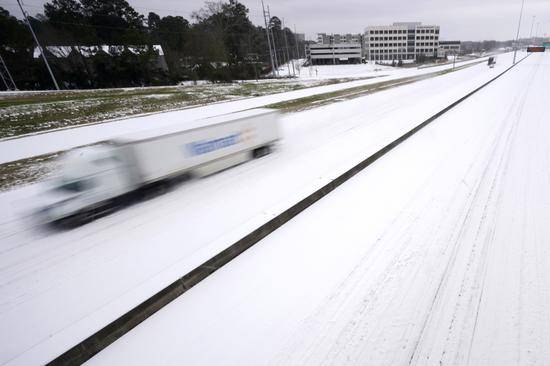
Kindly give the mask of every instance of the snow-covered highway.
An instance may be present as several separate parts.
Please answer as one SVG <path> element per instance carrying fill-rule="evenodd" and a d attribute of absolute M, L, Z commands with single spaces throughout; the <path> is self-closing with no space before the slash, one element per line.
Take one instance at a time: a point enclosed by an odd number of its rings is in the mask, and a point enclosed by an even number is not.
<path fill-rule="evenodd" d="M 308 88 L 294 91 L 211 104 L 203 107 L 198 107 L 134 117 L 97 124 L 61 129 L 9 139 L 0 140 L 0 164 L 45 154 L 53 153 L 106 140 L 132 132 L 136 132 L 178 123 L 244 110 L 295 99 L 388 81 L 396 81 L 403 78 L 426 75 L 452 69 L 452 65 L 448 64 L 439 66 L 426 68 L 385 69 L 367 74 L 374 78 Z M 457 63 L 457 67 L 482 62 L 487 58 L 482 58 Z"/>
<path fill-rule="evenodd" d="M 417 364 L 526 365 L 550 363 L 550 248 L 550 213 L 550 128 L 547 104 L 550 99 L 550 54 L 534 54 L 520 65 L 433 123 L 421 132 L 165 308 L 92 359 L 89 364 L 191 364 L 195 365 L 290 364 L 353 364 L 394 365 Z"/>
<path fill-rule="evenodd" d="M 276 154 L 208 178 L 186 184 L 163 197 L 139 204 L 74 231 L 52 234 L 31 227 L 32 221 L 21 217 L 38 205 L 34 197 L 39 187 L 33 186 L 0 195 L 0 204 L 3 208 L 0 219 L 0 305 L 1 343 L 0 364 L 40 364 L 52 359 L 264 222 L 288 206 L 457 99 L 492 78 L 511 64 L 511 56 L 501 56 L 495 70 L 479 65 L 454 73 L 305 112 L 288 115 L 283 122 L 285 139 Z M 356 189 L 346 195 L 361 207 L 355 209 L 330 197 L 346 196 L 344 187 L 327 198 L 335 208 L 321 210 L 316 206 L 274 234 L 261 244 L 197 287 L 123 339 L 99 357 L 117 357 L 116 347 L 136 347 L 130 340 L 148 336 L 147 327 L 180 302 L 193 309 L 183 311 L 185 325 L 178 324 L 180 340 L 196 338 L 195 352 L 175 344 L 170 350 L 186 349 L 185 360 L 208 364 L 226 358 L 204 359 L 200 357 L 226 357 L 214 352 L 198 353 L 202 346 L 222 350 L 222 344 L 235 345 L 227 357 L 231 363 L 269 361 L 278 349 L 293 360 L 302 357 L 291 349 L 306 349 L 277 343 L 295 333 L 294 341 L 315 343 L 315 331 L 308 333 L 301 328 L 305 317 L 312 316 L 313 323 L 327 326 L 322 317 L 316 318 L 307 306 L 322 307 L 323 301 L 339 285 L 347 293 L 346 287 L 359 280 L 343 281 L 360 257 L 369 253 L 381 258 L 373 268 L 388 266 L 400 255 L 400 246 L 409 246 L 411 258 L 423 249 L 414 238 L 401 242 L 393 237 L 409 229 L 435 230 L 431 224 L 449 210 L 447 227 L 454 222 L 458 209 L 449 203 L 449 194 L 456 194 L 456 206 L 465 205 L 478 178 L 484 153 L 490 157 L 485 144 L 493 140 L 504 123 L 520 109 L 514 101 L 523 92 L 531 91 L 526 100 L 543 104 L 531 94 L 544 96 L 543 80 L 548 81 L 548 56 L 534 55 L 452 113 L 450 122 L 438 122 L 406 147 L 388 157 L 389 168 L 380 169 L 374 166 L 362 175 L 379 177 L 365 193 L 354 198 Z M 297 240 L 293 235 L 310 231 L 292 229 L 303 220 L 317 230 Z M 385 229 L 392 238 L 381 254 L 377 239 Z M 136 359 L 145 359 L 157 351 L 142 346 L 134 352 Z M 257 320 L 257 326 L 245 331 L 232 323 Z M 428 261 L 436 275 L 440 259 L 429 252 Z M 454 162 L 472 168 L 471 176 L 453 166 Z M 437 253 L 439 248 L 424 236 L 426 248 Z M 402 285 L 394 282 L 382 291 L 400 290 Z M 273 301 L 273 306 L 254 307 L 257 301 Z M 303 219 L 320 210 L 326 218 Z M 236 346 L 233 328 L 243 339 Z M 277 299 L 278 286 L 289 286 Z M 355 226 L 351 229 L 333 225 L 339 222 Z M 227 272 L 220 285 L 210 285 Z M 270 336 L 264 347 L 252 342 L 260 342 Z M 429 214 L 425 217 L 418 214 L 419 207 Z M 295 303 L 302 295 L 309 300 Z M 532 110 L 541 111 L 540 105 L 533 105 Z M 338 333 L 325 332 L 330 339 Z M 357 184 L 359 177 L 345 186 Z M 404 314 L 402 325 L 410 321 Z M 412 202 L 409 212 L 406 208 L 406 202 Z M 391 281 L 399 280 L 389 272 Z M 263 310 L 266 318 L 257 318 Z M 303 256 L 310 257 L 304 266 Z M 449 234 L 442 229 L 440 236 Z M 279 317 L 289 315 L 283 322 Z"/>

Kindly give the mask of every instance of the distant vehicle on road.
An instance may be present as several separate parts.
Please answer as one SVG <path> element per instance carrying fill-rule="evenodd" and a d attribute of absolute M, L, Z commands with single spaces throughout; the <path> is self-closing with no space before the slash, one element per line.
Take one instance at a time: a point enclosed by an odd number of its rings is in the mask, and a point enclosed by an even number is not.
<path fill-rule="evenodd" d="M 159 130 L 146 131 L 97 145 L 71 151 L 61 158 L 60 176 L 52 181 L 53 186 L 44 193 L 47 204 L 40 212 L 40 216 L 48 223 L 59 223 L 69 227 L 79 225 L 110 212 L 131 200 L 154 191 L 163 190 L 173 183 L 187 176 L 203 176 L 214 173 L 254 158 L 268 154 L 280 137 L 278 122 L 279 112 L 271 109 L 254 109 L 196 121 L 189 124 L 175 124 Z"/>

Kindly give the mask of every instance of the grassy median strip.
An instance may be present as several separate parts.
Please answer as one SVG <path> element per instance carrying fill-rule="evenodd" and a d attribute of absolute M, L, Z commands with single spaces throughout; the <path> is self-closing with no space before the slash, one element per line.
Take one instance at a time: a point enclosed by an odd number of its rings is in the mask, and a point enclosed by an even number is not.
<path fill-rule="evenodd" d="M 51 154 L 24 159 L 0 165 L 0 191 L 6 190 L 34 182 L 50 174 L 57 167 L 56 160 L 60 153 Z"/>
<path fill-rule="evenodd" d="M 387 81 L 351 88 L 328 93 L 320 94 L 283 102 L 269 105 L 268 108 L 282 109 L 285 112 L 296 112 L 314 108 L 324 105 L 347 100 L 363 96 L 377 92 L 408 84 L 442 75 L 469 67 L 484 61 L 479 62 L 463 65 L 454 69 L 449 69 L 422 75 Z"/>
<path fill-rule="evenodd" d="M 298 80 L 246 82 L 219 84 L 185 85 L 180 86 L 93 90 L 78 90 L 54 92 L 21 92 L 12 94 L 0 95 L 0 138 L 14 138 L 27 134 L 94 123 L 101 123 L 140 114 L 189 108 L 218 102 L 272 94 L 346 82 L 354 80 L 361 80 L 367 78 L 338 78 L 332 79 L 302 81 Z"/>

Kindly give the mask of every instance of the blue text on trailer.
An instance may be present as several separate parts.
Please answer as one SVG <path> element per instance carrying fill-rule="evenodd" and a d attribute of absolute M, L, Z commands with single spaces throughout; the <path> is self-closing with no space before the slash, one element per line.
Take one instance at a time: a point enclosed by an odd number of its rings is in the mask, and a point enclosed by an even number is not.
<path fill-rule="evenodd" d="M 240 140 L 240 133 L 235 133 L 230 135 L 212 140 L 208 140 L 198 141 L 187 144 L 187 147 L 191 155 L 200 155 L 204 154 L 227 147 L 237 144 Z"/>

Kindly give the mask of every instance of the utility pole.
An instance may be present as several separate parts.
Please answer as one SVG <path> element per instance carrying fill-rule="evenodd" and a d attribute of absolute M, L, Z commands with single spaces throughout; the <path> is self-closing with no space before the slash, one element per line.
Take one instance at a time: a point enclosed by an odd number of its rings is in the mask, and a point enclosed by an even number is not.
<path fill-rule="evenodd" d="M 17 0 L 17 2 L 23 14 L 26 24 L 27 24 L 40 52 L 43 59 L 50 75 L 55 86 L 57 90 L 60 90 L 59 86 L 52 71 L 44 53 L 43 49 L 34 31 L 28 18 L 28 16 L 21 3 L 21 0 Z"/>
<path fill-rule="evenodd" d="M 274 35 L 272 28 L 270 31 L 273 44 L 274 56 L 275 66 L 277 70 L 277 75 L 279 75 L 278 71 L 279 67 L 279 63 L 277 53 L 276 43 Z M 267 13 L 269 21 L 271 20 L 270 9 L 268 4 L 267 9 Z"/>
<path fill-rule="evenodd" d="M 0 56 L 0 77 L 5 85 L 7 90 L 18 90 L 14 81 L 1 55 Z"/>
<path fill-rule="evenodd" d="M 519 35 L 521 23 L 522 16 L 524 5 L 525 0 L 522 0 L 522 2 L 519 19 L 518 23 L 518 27 L 516 37 L 514 50 L 513 63 L 515 66 L 516 60 L 517 50 Z"/>
<path fill-rule="evenodd" d="M 282 28 L 285 44 L 286 56 L 287 60 L 287 64 L 289 77 L 291 76 L 290 66 L 290 62 L 291 62 L 289 53 L 287 37 L 284 25 L 284 18 L 282 21 Z M 294 66 L 293 67 L 294 69 Z"/>
<path fill-rule="evenodd" d="M 278 51 L 276 47 L 276 43 L 275 36 L 272 28 L 270 31 L 271 33 L 272 45 L 274 52 L 275 67 L 276 67 L 278 75 L 279 75 L 279 67 L 280 65 Z"/>
<path fill-rule="evenodd" d="M 294 24 L 294 37 L 296 49 L 296 56 L 298 60 L 300 57 L 299 49 L 298 45 L 298 41 L 296 35 L 297 34 L 296 31 L 296 27 Z"/>
<path fill-rule="evenodd" d="M 262 1 L 262 7 L 264 19 L 265 27 L 266 25 L 266 32 L 270 57 L 271 64 L 273 75 L 274 76 L 278 75 L 277 74 L 277 69 L 276 71 L 275 67 L 274 59 L 271 46 L 270 32 L 269 31 L 268 22 L 266 18 L 267 15 L 268 17 L 268 13 L 266 13 L 264 5 L 263 0 Z"/>

